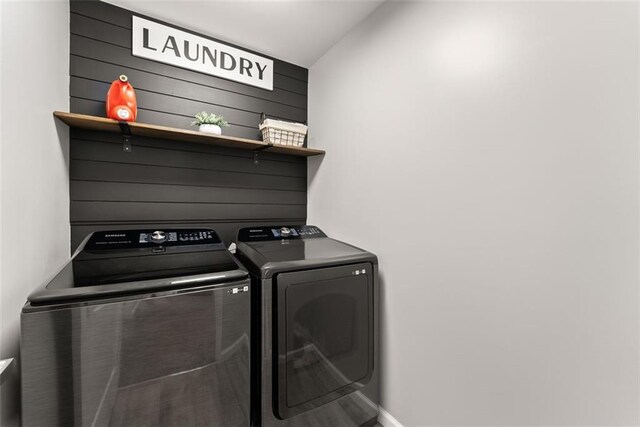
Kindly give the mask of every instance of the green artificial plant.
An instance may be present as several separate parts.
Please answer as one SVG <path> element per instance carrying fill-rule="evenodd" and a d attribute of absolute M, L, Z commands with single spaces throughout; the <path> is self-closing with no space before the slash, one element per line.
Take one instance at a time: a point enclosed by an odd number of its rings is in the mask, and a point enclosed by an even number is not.
<path fill-rule="evenodd" d="M 198 126 L 204 124 L 209 124 L 216 125 L 222 127 L 228 127 L 229 125 L 227 121 L 225 120 L 223 116 L 212 113 L 208 113 L 204 111 L 195 114 L 195 120 L 190 124 L 193 126 Z"/>

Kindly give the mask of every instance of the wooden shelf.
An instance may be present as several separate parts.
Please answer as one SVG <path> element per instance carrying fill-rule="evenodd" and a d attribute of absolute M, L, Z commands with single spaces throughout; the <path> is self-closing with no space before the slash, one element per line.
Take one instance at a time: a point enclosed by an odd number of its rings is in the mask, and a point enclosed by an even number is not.
<path fill-rule="evenodd" d="M 181 129 L 134 122 L 128 122 L 131 135 L 198 143 L 249 150 L 269 152 L 304 157 L 324 155 L 326 151 L 317 149 L 267 144 L 261 141 L 220 135 L 213 135 L 195 131 Z M 80 114 L 55 111 L 54 116 L 71 127 L 116 133 L 122 133 L 119 121 L 101 117 Z"/>

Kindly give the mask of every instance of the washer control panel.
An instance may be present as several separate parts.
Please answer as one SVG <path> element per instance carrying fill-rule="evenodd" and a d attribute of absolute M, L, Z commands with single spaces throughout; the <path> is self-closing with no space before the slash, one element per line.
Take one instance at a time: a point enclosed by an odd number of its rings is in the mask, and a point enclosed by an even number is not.
<path fill-rule="evenodd" d="M 85 246 L 86 250 L 119 249 L 128 249 L 151 248 L 178 246 L 213 244 L 218 244 L 222 243 L 215 231 L 210 229 L 165 229 L 163 230 L 127 230 L 105 231 L 94 232 Z"/>
<path fill-rule="evenodd" d="M 170 243 L 174 242 L 179 244 L 192 242 L 197 243 L 212 243 L 216 236 L 214 230 L 194 230 L 172 231 L 165 232 L 161 230 L 157 230 L 150 233 L 148 232 L 141 232 L 139 236 L 139 243 L 153 243 L 157 244 Z"/>
<path fill-rule="evenodd" d="M 288 240 L 305 239 L 323 237 L 327 237 L 317 226 L 304 225 L 302 226 L 276 226 L 252 227 L 240 229 L 238 233 L 238 241 L 247 242 L 263 241 L 282 240 Z"/>

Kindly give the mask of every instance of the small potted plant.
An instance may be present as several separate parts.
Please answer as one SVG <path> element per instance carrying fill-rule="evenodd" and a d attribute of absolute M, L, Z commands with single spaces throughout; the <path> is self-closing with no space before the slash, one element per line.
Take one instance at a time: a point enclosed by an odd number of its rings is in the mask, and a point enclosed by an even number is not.
<path fill-rule="evenodd" d="M 199 126 L 199 131 L 201 132 L 219 135 L 223 134 L 222 133 L 222 127 L 230 126 L 223 116 L 212 113 L 208 113 L 204 111 L 199 113 L 195 114 L 195 120 L 190 124 L 193 126 Z"/>

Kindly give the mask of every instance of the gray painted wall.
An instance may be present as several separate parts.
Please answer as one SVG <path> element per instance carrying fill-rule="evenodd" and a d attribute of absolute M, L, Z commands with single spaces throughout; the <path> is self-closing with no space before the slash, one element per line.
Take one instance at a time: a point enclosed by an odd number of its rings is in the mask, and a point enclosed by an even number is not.
<path fill-rule="evenodd" d="M 252 152 L 189 143 L 134 137 L 132 153 L 124 153 L 118 135 L 72 129 L 71 134 L 71 154 L 70 177 L 72 249 L 92 230 L 109 228 L 203 226 L 215 228 L 228 243 L 237 228 L 251 224 L 304 223 L 306 218 L 306 159 L 285 155 L 261 153 L 259 165 L 254 165 Z M 223 114 L 233 126 L 223 129 L 226 135 L 257 139 L 260 113 L 290 121 L 306 122 L 307 116 L 307 69 L 274 59 L 274 90 L 270 91 L 131 56 L 131 12 L 103 2 L 71 2 L 70 104 L 72 112 L 104 116 L 104 100 L 110 84 L 119 74 L 126 73 L 136 91 L 139 122 L 189 129 L 193 113 L 205 110 Z"/>
<path fill-rule="evenodd" d="M 0 111 L 0 181 L 2 202 L 0 212 L 2 218 L 0 234 L 0 358 L 19 357 L 20 312 L 28 294 L 54 273 L 69 257 L 68 131 L 66 126 L 56 122 L 51 113 L 55 110 L 69 110 L 69 6 L 67 1 L 42 1 L 0 1 Z M 2 375 L 0 418 L 0 425 L 4 427 L 19 426 L 19 365 L 17 361 Z"/>
<path fill-rule="evenodd" d="M 638 425 L 639 333 L 638 301 L 639 85 L 638 2 L 387 2 L 310 68 L 310 146 L 330 152 L 320 165 L 311 158 L 309 173 L 309 222 L 324 228 L 330 235 L 368 249 L 379 255 L 383 289 L 382 406 L 406 426 L 519 425 Z"/>

